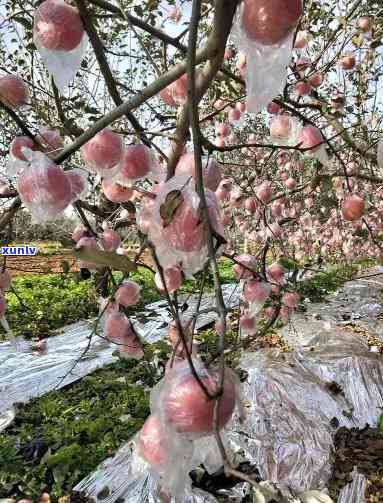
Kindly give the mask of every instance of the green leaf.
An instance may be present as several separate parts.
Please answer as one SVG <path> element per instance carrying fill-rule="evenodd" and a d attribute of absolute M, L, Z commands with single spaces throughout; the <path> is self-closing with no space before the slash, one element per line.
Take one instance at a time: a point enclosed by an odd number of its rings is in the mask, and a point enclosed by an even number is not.
<path fill-rule="evenodd" d="M 279 260 L 279 262 L 282 266 L 283 267 L 288 270 L 293 270 L 298 268 L 298 263 L 293 260 L 289 258 L 285 257 L 281 257 Z"/>

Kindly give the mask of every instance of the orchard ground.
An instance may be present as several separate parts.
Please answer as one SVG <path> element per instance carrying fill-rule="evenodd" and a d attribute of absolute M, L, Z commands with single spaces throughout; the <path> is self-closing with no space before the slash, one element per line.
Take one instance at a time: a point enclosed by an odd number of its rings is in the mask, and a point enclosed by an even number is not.
<path fill-rule="evenodd" d="M 25 405 L 20 405 L 14 422 L 0 438 L 0 458 L 4 460 L 0 472 L 0 497 L 27 497 L 36 502 L 43 491 L 50 492 L 52 502 L 87 501 L 71 493 L 73 486 L 95 469 L 99 463 L 116 452 L 118 448 L 140 429 L 149 413 L 149 391 L 162 376 L 162 369 L 171 353 L 171 347 L 165 340 L 154 344 L 144 344 L 145 356 L 140 362 L 122 359 L 97 371 L 59 391 L 54 391 Z M 7 294 L 9 305 L 8 316 L 15 332 L 29 336 L 45 337 L 54 334 L 53 330 L 61 327 L 72 321 L 78 320 L 98 311 L 97 296 L 91 279 L 81 280 L 77 271 L 59 272 L 55 274 L 43 274 L 47 256 L 37 256 L 36 261 L 40 260 L 40 274 L 16 274 L 13 287 L 25 304 L 23 309 L 12 291 Z M 371 265 L 370 260 L 354 264 L 329 266 L 299 285 L 301 296 L 315 302 L 322 301 L 342 284 Z M 291 350 L 274 328 L 254 343 L 248 350 L 255 351 L 263 347 L 275 347 L 283 351 Z M 203 356 L 215 354 L 217 341 L 214 331 L 208 328 L 196 336 Z M 155 289 L 151 275 L 140 274 L 140 283 L 143 288 L 143 297 L 140 306 L 159 297 Z M 232 316 L 226 342 L 230 347 L 238 334 L 238 316 Z M 51 244 L 44 249 L 54 250 L 47 254 L 50 259 L 58 261 L 67 254 L 57 246 Z M 227 258 L 219 263 L 226 282 L 232 280 L 231 265 Z M 331 487 L 335 496 L 341 485 L 340 467 Z M 228 365 L 235 366 L 238 354 L 234 350 L 226 355 Z M 363 438 L 355 434 L 350 434 L 351 442 L 357 450 Z M 369 438 L 380 439 L 380 433 L 374 430 L 367 432 Z M 371 470 L 371 480 L 376 481 L 380 472 Z M 183 289 L 191 291 L 196 287 L 188 281 Z M 354 449 L 346 445 L 339 439 L 342 449 Z M 157 357 L 158 365 L 148 364 L 154 361 L 154 353 Z M 369 457 L 371 453 L 366 449 L 365 456 Z M 213 284 L 210 277 L 209 288 Z"/>

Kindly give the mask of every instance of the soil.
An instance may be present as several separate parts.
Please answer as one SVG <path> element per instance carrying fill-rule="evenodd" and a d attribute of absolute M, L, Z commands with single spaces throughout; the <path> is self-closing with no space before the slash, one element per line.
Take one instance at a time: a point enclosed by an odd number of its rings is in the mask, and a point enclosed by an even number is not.
<path fill-rule="evenodd" d="M 50 255 L 39 255 L 32 257 L 21 256 L 17 257 L 7 257 L 7 267 L 12 277 L 28 274 L 37 274 L 60 273 L 64 272 L 63 267 L 63 262 L 67 262 L 69 267 L 69 272 L 77 272 L 79 269 L 76 259 L 72 257 L 69 253 L 62 253 L 64 254 Z"/>
<path fill-rule="evenodd" d="M 8 256 L 6 261 L 7 267 L 12 277 L 28 274 L 43 274 L 69 272 L 78 272 L 80 269 L 77 260 L 70 254 L 70 250 L 62 252 L 64 253 L 49 255 L 39 255 L 32 257 L 23 256 L 15 257 Z M 152 261 L 148 252 L 145 252 L 140 259 L 140 261 L 148 265 L 152 265 Z M 135 257 L 133 251 L 129 258 L 133 259 Z M 67 262 L 67 267 L 65 264 L 63 270 L 63 262 Z"/>
<path fill-rule="evenodd" d="M 365 475 L 368 479 L 365 497 L 366 497 L 366 503 L 383 503 L 383 431 L 367 426 L 363 429 L 354 428 L 350 429 L 343 427 L 337 431 L 334 441 L 335 451 L 334 469 L 332 478 L 329 484 L 330 494 L 336 502 L 340 491 L 346 484 L 352 481 L 352 473 L 355 466 L 358 472 Z"/>

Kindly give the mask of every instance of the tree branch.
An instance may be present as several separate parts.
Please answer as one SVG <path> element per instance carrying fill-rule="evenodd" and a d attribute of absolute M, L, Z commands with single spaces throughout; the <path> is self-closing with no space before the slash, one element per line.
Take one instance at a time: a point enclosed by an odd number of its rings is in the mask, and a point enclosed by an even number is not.
<path fill-rule="evenodd" d="M 106 58 L 103 45 L 92 22 L 92 17 L 89 12 L 84 1 L 85 0 L 76 0 L 77 5 L 86 31 L 93 49 L 102 74 L 104 78 L 107 88 L 112 99 L 117 106 L 121 105 L 123 102 L 118 91 L 115 80 L 112 73 Z M 150 147 L 151 143 L 146 136 L 143 128 L 129 109 L 124 113 L 143 143 Z"/>

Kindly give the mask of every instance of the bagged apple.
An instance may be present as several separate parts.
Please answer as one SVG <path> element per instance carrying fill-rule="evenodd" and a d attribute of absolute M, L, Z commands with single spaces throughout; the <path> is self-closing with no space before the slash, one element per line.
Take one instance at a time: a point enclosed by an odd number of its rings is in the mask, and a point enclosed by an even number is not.
<path fill-rule="evenodd" d="M 200 199 L 194 188 L 193 178 L 189 176 L 175 176 L 161 186 L 150 213 L 150 219 L 148 223 L 148 236 L 155 248 L 158 259 L 164 270 L 180 265 L 186 277 L 190 277 L 195 273 L 202 269 L 208 257 L 207 236 L 208 228 L 200 204 Z M 224 236 L 224 231 L 220 212 L 214 192 L 205 190 L 208 210 L 215 241 L 217 242 Z"/>
<path fill-rule="evenodd" d="M 192 461 L 194 446 L 192 442 L 177 435 L 172 431 L 165 427 L 157 415 L 152 413 L 147 419 L 136 438 L 136 454 L 149 465 L 151 474 L 157 479 L 161 488 L 161 492 L 168 495 L 167 501 L 173 500 L 172 497 L 177 499 L 177 501 L 183 501 L 184 492 L 191 488 L 191 481 L 188 473 L 194 468 Z"/>
<path fill-rule="evenodd" d="M 105 178 L 110 179 L 115 177 L 120 172 L 120 165 L 123 155 L 123 141 L 121 136 L 117 133 L 108 128 L 104 128 L 86 143 L 81 148 L 82 157 L 89 171 L 93 173 L 96 173 Z"/>
<path fill-rule="evenodd" d="M 87 47 L 87 36 L 78 10 L 63 0 L 46 0 L 39 5 L 34 14 L 33 31 L 33 40 L 48 71 L 52 76 L 58 89 L 63 92 L 65 88 L 74 77 L 79 69 Z"/>
<path fill-rule="evenodd" d="M 137 304 L 140 298 L 140 286 L 135 282 L 131 280 L 125 280 L 118 288 L 115 294 L 115 298 L 117 303 L 125 307 L 131 306 Z"/>
<path fill-rule="evenodd" d="M 168 293 L 173 293 L 181 286 L 183 278 L 182 277 L 182 270 L 177 266 L 175 266 L 170 268 L 163 270 L 163 277 L 166 285 L 164 285 L 161 274 L 157 271 L 154 278 L 155 285 L 160 292 L 163 293 L 167 290 Z"/>
<path fill-rule="evenodd" d="M 38 145 L 32 139 L 27 136 L 17 136 L 11 141 L 9 148 L 9 155 L 7 165 L 7 175 L 10 177 L 16 176 L 17 174 L 27 166 L 28 160 L 26 156 L 30 150 L 31 151 L 38 150 Z"/>
<path fill-rule="evenodd" d="M 214 415 L 215 401 L 208 398 L 193 375 L 187 360 L 176 365 L 163 379 L 157 387 L 152 390 L 151 397 L 151 409 L 160 419 L 161 423 L 183 437 L 189 439 L 195 439 L 214 434 Z M 225 369 L 224 388 L 218 409 L 218 424 L 220 429 L 224 428 L 231 418 L 236 405 L 236 387 L 230 371 Z M 193 360 L 195 368 L 200 379 L 210 393 L 213 394 L 217 391 L 219 375 L 217 371 L 207 369 L 203 362 L 195 358 Z"/>
<path fill-rule="evenodd" d="M 112 309 L 110 313 L 106 316 L 104 330 L 105 337 L 116 345 L 121 357 L 136 359 L 141 359 L 144 355 L 141 342 L 135 332 L 129 319 L 124 314 Z"/>
<path fill-rule="evenodd" d="M 208 159 L 203 157 L 202 161 L 203 171 L 203 176 L 204 186 L 212 191 L 216 191 L 222 179 L 221 169 L 219 163 L 213 158 Z M 191 176 L 195 178 L 195 166 L 194 153 L 190 152 L 182 155 L 176 167 L 175 175 L 187 175 Z"/>
<path fill-rule="evenodd" d="M 147 179 L 154 181 L 160 181 L 162 177 L 161 169 L 158 161 L 154 153 L 150 148 L 143 144 L 134 144 L 126 147 L 123 151 L 117 175 L 113 180 L 123 186 L 130 187 L 138 180 Z"/>
<path fill-rule="evenodd" d="M 66 172 L 65 172 L 43 153 L 30 151 L 26 154 L 29 158 L 26 168 L 20 174 L 17 183 L 17 189 L 23 203 L 31 213 L 35 222 L 43 222 L 53 220 L 63 212 L 73 200 L 72 186 Z"/>
<path fill-rule="evenodd" d="M 66 176 L 69 181 L 71 188 L 72 202 L 83 198 L 87 196 L 88 190 L 88 185 L 87 176 L 84 171 L 78 168 L 73 169 L 65 172 Z"/>
<path fill-rule="evenodd" d="M 29 92 L 27 87 L 23 80 L 19 77 L 15 75 L 9 74 L 5 74 L 0 77 L 0 101 L 10 108 L 16 110 L 21 108 L 29 103 Z"/>
<path fill-rule="evenodd" d="M 244 0 L 238 8 L 232 32 L 232 36 L 238 47 L 238 50 L 245 54 L 247 63 L 245 74 L 247 89 L 247 108 L 249 112 L 257 113 L 265 107 L 283 88 L 286 81 L 288 67 L 291 59 L 293 44 L 294 30 L 302 14 L 302 7 L 301 0 Z"/>

